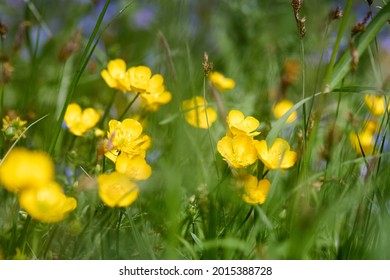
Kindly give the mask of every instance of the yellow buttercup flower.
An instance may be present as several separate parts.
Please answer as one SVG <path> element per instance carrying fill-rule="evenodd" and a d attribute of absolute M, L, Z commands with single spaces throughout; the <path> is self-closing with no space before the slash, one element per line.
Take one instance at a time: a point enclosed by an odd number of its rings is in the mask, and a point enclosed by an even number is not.
<path fill-rule="evenodd" d="M 262 204 L 264 203 L 266 199 L 271 186 L 271 184 L 268 179 L 263 179 L 259 181 L 255 176 L 248 174 L 243 178 L 242 179 L 244 188 L 243 189 L 242 199 L 247 203 L 250 204 Z"/>
<path fill-rule="evenodd" d="M 297 159 L 297 153 L 293 151 L 290 151 L 290 147 L 287 141 L 278 137 L 269 149 L 268 149 L 266 140 L 262 140 L 255 143 L 255 145 L 259 159 L 263 162 L 266 167 L 271 170 L 278 169 L 287 169 L 293 166 Z"/>
<path fill-rule="evenodd" d="M 141 124 L 137 121 L 133 119 L 126 119 L 121 122 L 116 120 L 112 120 L 109 122 L 108 143 L 106 144 L 108 152 L 114 152 L 110 155 L 106 154 L 106 156 L 115 161 L 117 156 L 120 152 L 124 152 L 134 156 L 135 155 L 145 157 L 146 150 L 150 147 L 151 143 L 151 138 L 147 135 L 142 135 L 143 129 Z"/>
<path fill-rule="evenodd" d="M 220 91 L 224 91 L 229 90 L 235 87 L 235 82 L 234 80 L 230 78 L 226 78 L 225 76 L 218 72 L 213 72 L 209 75 L 211 83 Z"/>
<path fill-rule="evenodd" d="M 65 123 L 71 133 L 77 136 L 81 136 L 96 125 L 100 118 L 100 114 L 96 110 L 92 108 L 87 108 L 83 111 L 77 103 L 73 103 L 68 105 L 64 118 Z"/>
<path fill-rule="evenodd" d="M 19 195 L 19 202 L 22 208 L 26 210 L 32 218 L 36 219 L 42 222 L 49 223 L 58 222 L 64 219 L 67 214 L 72 211 L 77 207 L 77 203 L 75 199 L 71 197 L 67 197 L 63 192 L 61 187 L 55 182 L 51 182 L 36 188 L 30 188 L 22 191 Z"/>
<path fill-rule="evenodd" d="M 163 90 L 164 91 L 151 93 L 141 95 L 142 100 L 146 107 L 153 111 L 157 111 L 160 107 L 162 105 L 164 105 L 170 102 L 172 98 L 172 96 L 170 92 Z"/>
<path fill-rule="evenodd" d="M 365 124 L 365 125 L 362 131 L 358 133 L 352 131 L 349 135 L 352 146 L 355 150 L 359 156 L 366 155 L 372 155 L 375 151 L 375 134 L 378 130 L 378 126 L 377 122 L 372 120 L 368 120 Z"/>
<path fill-rule="evenodd" d="M 256 149 L 254 144 L 259 141 L 254 140 L 250 137 L 244 134 L 240 134 L 232 137 L 232 138 L 227 136 L 223 137 L 217 144 L 217 150 L 226 161 L 233 167 L 238 169 L 247 167 L 252 164 L 257 160 L 257 154 Z"/>
<path fill-rule="evenodd" d="M 115 164 L 116 171 L 127 174 L 131 179 L 138 180 L 144 180 L 148 179 L 151 175 L 152 171 L 151 167 L 142 156 L 133 156 L 125 153 L 121 153 L 117 158 Z"/>
<path fill-rule="evenodd" d="M 102 77 L 110 88 L 114 88 L 123 92 L 130 91 L 130 83 L 128 75 L 126 73 L 126 64 L 124 60 L 120 59 L 113 59 L 115 60 L 110 60 L 107 66 L 107 69 L 105 69 L 101 71 L 101 75 Z"/>
<path fill-rule="evenodd" d="M 127 75 L 130 82 L 130 86 L 132 91 L 139 93 L 143 93 L 147 91 L 152 74 L 152 73 L 149 67 L 145 66 L 135 66 L 137 67 L 132 67 L 127 70 Z"/>
<path fill-rule="evenodd" d="M 383 115 L 386 111 L 386 110 L 390 110 L 390 104 L 386 101 L 384 96 L 375 95 L 371 94 L 366 94 L 365 97 L 365 102 L 371 113 L 375 116 L 379 116 Z"/>
<path fill-rule="evenodd" d="M 49 156 L 42 152 L 32 151 L 22 148 L 14 148 L 5 159 L 0 166 L 0 182 L 6 189 L 12 192 L 18 192 L 24 189 L 37 187 L 41 185 L 44 185 L 53 180 L 54 176 L 54 165 Z"/>
<path fill-rule="evenodd" d="M 163 76 L 159 74 L 155 74 L 149 79 L 147 85 L 146 90 L 144 95 L 146 95 L 149 93 L 161 92 L 165 89 Z"/>
<path fill-rule="evenodd" d="M 276 119 L 279 119 L 285 115 L 294 105 L 292 102 L 286 99 L 284 99 L 280 101 L 273 107 L 273 113 Z M 287 123 L 291 123 L 295 121 L 297 118 L 297 112 L 295 111 L 293 111 L 289 116 L 286 121 Z"/>
<path fill-rule="evenodd" d="M 26 137 L 24 134 L 22 135 L 23 131 L 27 128 L 25 126 L 27 123 L 27 121 L 21 120 L 19 116 L 16 117 L 11 119 L 10 115 L 6 115 L 2 120 L 3 124 L 2 130 L 7 138 L 10 138 L 10 141 L 14 141 L 20 137 L 21 134 L 24 139 Z"/>
<path fill-rule="evenodd" d="M 125 174 L 117 172 L 114 172 L 110 174 L 105 174 L 99 175 L 98 180 L 99 189 L 98 193 L 103 202 L 110 207 L 126 207 L 132 204 L 137 198 L 139 194 L 139 189 L 137 185 Z"/>
<path fill-rule="evenodd" d="M 365 130 L 357 134 L 355 132 L 351 132 L 349 136 L 350 136 L 350 139 L 352 146 L 355 150 L 359 156 L 366 155 L 372 155 L 375 150 L 375 140 L 373 132 L 369 130 Z"/>
<path fill-rule="evenodd" d="M 237 110 L 231 110 L 228 115 L 226 119 L 229 129 L 232 134 L 233 135 L 244 134 L 250 136 L 255 136 L 260 134 L 261 133 L 255 131 L 258 127 L 260 123 L 259 122 L 256 118 L 249 116 L 245 118 L 244 114 L 241 112 Z"/>
<path fill-rule="evenodd" d="M 197 96 L 190 99 L 182 102 L 182 109 L 184 113 L 185 120 L 192 126 L 205 129 L 209 128 L 217 119 L 217 114 L 214 109 L 208 107 L 205 111 L 205 104 L 207 106 L 207 104 L 203 97 Z"/>

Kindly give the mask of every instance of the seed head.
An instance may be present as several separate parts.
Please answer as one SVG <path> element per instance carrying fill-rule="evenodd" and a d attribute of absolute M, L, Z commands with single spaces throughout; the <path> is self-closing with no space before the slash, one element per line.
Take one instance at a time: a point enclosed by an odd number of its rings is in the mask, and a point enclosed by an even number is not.
<path fill-rule="evenodd" d="M 6 37 L 7 32 L 8 34 L 8 26 L 2 22 L 0 22 L 0 35 L 2 39 L 5 39 Z"/>
<path fill-rule="evenodd" d="M 203 66 L 204 75 L 207 77 L 212 70 L 213 68 L 213 63 L 209 62 L 208 56 L 207 52 L 204 52 L 204 60 L 202 64 Z"/>

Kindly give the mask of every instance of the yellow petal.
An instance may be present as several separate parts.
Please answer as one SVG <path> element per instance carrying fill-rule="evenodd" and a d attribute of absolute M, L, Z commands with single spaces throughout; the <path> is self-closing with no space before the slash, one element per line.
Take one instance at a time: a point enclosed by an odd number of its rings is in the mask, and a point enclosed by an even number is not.
<path fill-rule="evenodd" d="M 65 196 L 60 186 L 56 182 L 51 182 L 51 183 L 43 185 L 37 188 L 33 188 L 27 189 L 21 192 L 19 196 L 19 202 L 22 208 L 24 208 L 33 218 L 43 222 L 49 223 L 58 222 L 64 219 L 67 214 L 72 211 L 77 207 L 77 203 L 75 199 L 70 197 Z"/>
<path fill-rule="evenodd" d="M 131 67 L 127 72 L 129 77 L 130 85 L 133 91 L 137 92 L 138 93 L 142 93 L 146 91 L 148 87 L 149 81 L 151 77 L 151 69 L 145 66 L 138 66 L 136 67 Z"/>
<path fill-rule="evenodd" d="M 235 81 L 234 80 L 230 78 L 226 78 L 225 76 L 218 72 L 211 72 L 209 76 L 210 80 L 212 83 L 218 90 L 223 91 L 232 89 L 235 85 Z"/>
<path fill-rule="evenodd" d="M 82 109 L 81 108 L 78 104 L 74 103 L 72 103 L 68 105 L 64 118 L 65 123 L 69 128 L 74 126 L 75 125 L 80 121 L 82 113 Z"/>
<path fill-rule="evenodd" d="M 386 111 L 386 101 L 384 97 L 385 96 L 381 96 L 370 94 L 366 94 L 365 97 L 365 102 L 371 113 L 375 116 L 379 116 L 383 115 Z"/>
<path fill-rule="evenodd" d="M 44 185 L 53 180 L 54 176 L 54 165 L 50 157 L 43 152 L 35 151 L 30 151 L 24 148 L 14 148 L 0 166 L 0 181 L 7 190 L 14 192 L 18 192 L 24 189 L 37 187 L 41 185 Z"/>
<path fill-rule="evenodd" d="M 263 204 L 265 201 L 271 186 L 271 184 L 267 179 L 263 179 L 259 181 L 256 177 L 249 174 L 244 178 L 244 192 L 242 196 L 243 200 L 249 204 Z"/>
<path fill-rule="evenodd" d="M 286 99 L 283 99 L 274 106 L 273 111 L 274 115 L 276 119 L 280 119 L 282 117 L 292 108 L 294 104 L 290 101 Z M 288 123 L 290 123 L 296 120 L 297 118 L 297 112 L 295 111 L 293 111 L 289 116 L 286 121 Z"/>
<path fill-rule="evenodd" d="M 259 158 L 264 164 L 268 169 L 286 169 L 292 167 L 295 163 L 297 159 L 297 155 L 295 151 L 290 151 L 290 147 L 287 141 L 281 138 L 277 138 L 268 151 L 267 148 L 267 143 L 263 140 L 255 144 Z"/>
<path fill-rule="evenodd" d="M 229 164 L 235 168 L 244 168 L 252 164 L 256 161 L 257 157 L 257 153 L 252 138 L 245 135 L 237 135 L 232 138 L 225 136 L 218 142 L 217 147 L 218 151 L 221 155 Z"/>
<path fill-rule="evenodd" d="M 95 109 L 91 108 L 86 108 L 83 112 L 81 121 L 87 130 L 95 126 L 99 120 L 100 119 L 100 115 Z"/>
<path fill-rule="evenodd" d="M 137 198 L 139 194 L 139 190 L 137 185 L 126 175 L 118 172 L 114 172 L 110 174 L 105 174 L 99 175 L 98 179 L 99 191 L 99 195 L 103 202 L 110 207 L 126 207 L 132 204 Z"/>
<path fill-rule="evenodd" d="M 241 134 L 245 134 L 249 136 L 255 136 L 259 134 L 261 133 L 259 132 L 254 131 L 259 127 L 259 122 L 256 118 L 249 116 L 245 118 L 244 114 L 241 112 L 237 110 L 231 110 L 228 115 L 226 119 L 230 132 L 234 135 Z"/>
<path fill-rule="evenodd" d="M 123 77 L 125 72 L 126 72 L 126 64 L 124 60 L 120 59 L 115 59 L 110 61 L 109 62 L 107 68 L 110 75 L 115 79 Z"/>
<path fill-rule="evenodd" d="M 233 158 L 233 157 L 232 138 L 226 136 L 222 138 L 222 139 L 218 141 L 217 145 L 217 149 L 218 151 L 224 159 L 228 161 Z"/>
<path fill-rule="evenodd" d="M 112 77 L 106 69 L 105 69 L 101 71 L 101 76 L 106 83 L 110 88 L 117 88 L 117 80 L 113 78 Z"/>
<path fill-rule="evenodd" d="M 148 179 L 151 175 L 152 171 L 151 167 L 146 161 L 143 157 L 137 156 L 132 156 L 125 153 L 121 153 L 118 157 L 116 163 L 116 171 L 127 174 L 131 179 L 138 180 L 144 180 Z"/>
<path fill-rule="evenodd" d="M 148 84 L 146 92 L 149 93 L 160 93 L 164 91 L 164 81 L 163 76 L 159 74 L 156 74 L 152 76 L 148 82 Z"/>
<path fill-rule="evenodd" d="M 129 119 L 129 118 L 122 121 L 121 128 L 122 131 L 126 131 L 126 135 L 134 139 L 139 137 L 142 133 L 143 129 L 142 125 L 137 121 L 133 119 Z"/>
<path fill-rule="evenodd" d="M 233 126 L 238 124 L 244 121 L 244 115 L 241 111 L 237 110 L 231 110 L 228 114 L 227 118 L 227 122 L 229 126 Z"/>

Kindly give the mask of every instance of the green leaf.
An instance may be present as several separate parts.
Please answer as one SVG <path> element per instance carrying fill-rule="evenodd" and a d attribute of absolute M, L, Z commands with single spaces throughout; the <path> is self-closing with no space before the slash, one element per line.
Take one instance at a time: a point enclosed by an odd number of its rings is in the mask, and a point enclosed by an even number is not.
<path fill-rule="evenodd" d="M 375 38 L 384 25 L 388 23 L 388 19 L 390 18 L 390 5 L 385 5 L 380 11 L 372 20 L 367 26 L 365 32 L 356 37 L 355 44 L 359 57 L 360 57 L 370 44 Z M 352 59 L 352 57 L 349 51 L 346 51 L 336 65 L 332 74 L 328 89 L 331 91 L 339 84 L 350 71 L 350 67 Z"/>

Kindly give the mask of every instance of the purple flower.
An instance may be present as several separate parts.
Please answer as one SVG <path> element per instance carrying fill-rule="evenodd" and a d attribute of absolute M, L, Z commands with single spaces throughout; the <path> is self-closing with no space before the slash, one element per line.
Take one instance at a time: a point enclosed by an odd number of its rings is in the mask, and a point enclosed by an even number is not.
<path fill-rule="evenodd" d="M 133 20 L 134 27 L 137 29 L 145 30 L 149 28 L 153 22 L 154 21 L 157 8 L 155 5 L 149 5 L 141 8 L 135 13 Z"/>

